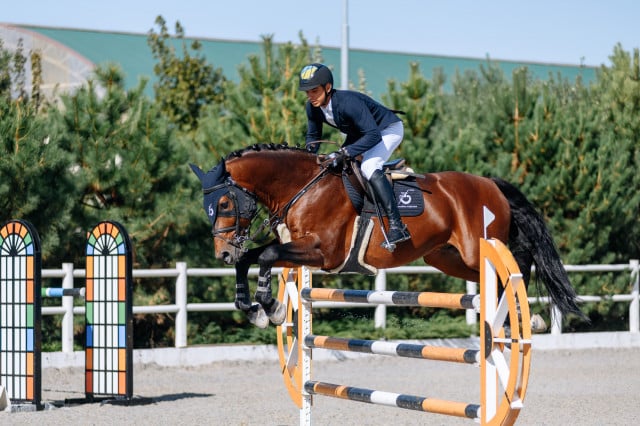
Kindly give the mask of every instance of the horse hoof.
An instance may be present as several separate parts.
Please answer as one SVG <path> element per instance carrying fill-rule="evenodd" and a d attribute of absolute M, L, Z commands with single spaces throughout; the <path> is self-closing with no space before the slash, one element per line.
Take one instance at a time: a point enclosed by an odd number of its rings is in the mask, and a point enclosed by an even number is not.
<path fill-rule="evenodd" d="M 269 318 L 274 325 L 281 325 L 285 321 L 287 312 L 285 305 L 276 300 L 273 305 L 271 311 L 268 315 Z"/>
<path fill-rule="evenodd" d="M 538 314 L 533 314 L 535 315 L 532 315 L 530 320 L 531 326 L 531 332 L 534 333 L 541 333 L 546 331 L 547 329 L 547 325 L 543 318 Z"/>
<path fill-rule="evenodd" d="M 262 306 L 258 304 L 254 304 L 251 308 L 247 313 L 248 318 L 250 323 L 260 328 L 264 329 L 268 327 L 269 323 L 269 319 L 267 315 Z"/>

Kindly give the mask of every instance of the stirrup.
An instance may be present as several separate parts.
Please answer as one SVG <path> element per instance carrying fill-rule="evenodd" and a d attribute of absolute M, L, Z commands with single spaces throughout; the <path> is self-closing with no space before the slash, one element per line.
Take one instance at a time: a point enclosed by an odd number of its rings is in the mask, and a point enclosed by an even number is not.
<path fill-rule="evenodd" d="M 383 248 L 386 249 L 390 252 L 393 253 L 396 247 L 396 244 L 386 240 L 386 239 L 379 245 Z"/>
<path fill-rule="evenodd" d="M 403 232 L 403 233 L 400 237 L 395 239 L 392 241 L 389 242 L 394 243 L 398 243 L 406 241 L 412 238 L 408 232 Z"/>
<path fill-rule="evenodd" d="M 397 243 L 403 242 L 408 240 L 411 238 L 410 234 L 407 229 L 407 227 L 404 223 L 402 227 L 395 227 L 394 231 L 397 231 L 399 235 L 393 239 L 389 238 L 389 234 L 391 234 L 391 228 L 388 233 L 384 235 L 385 241 L 380 246 L 392 252 L 395 250 Z"/>
<path fill-rule="evenodd" d="M 394 233 L 399 234 L 393 239 L 389 238 L 390 242 L 397 243 L 405 241 L 411 238 L 407 225 L 399 221 L 399 227 L 398 224 L 393 224 L 396 226 L 391 226 L 388 233 L 390 235 Z"/>

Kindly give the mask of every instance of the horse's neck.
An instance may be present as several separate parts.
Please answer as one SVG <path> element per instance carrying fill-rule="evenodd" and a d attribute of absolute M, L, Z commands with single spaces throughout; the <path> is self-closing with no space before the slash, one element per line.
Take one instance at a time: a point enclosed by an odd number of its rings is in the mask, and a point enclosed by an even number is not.
<path fill-rule="evenodd" d="M 320 171 L 317 166 L 309 161 L 296 161 L 286 156 L 280 158 L 272 157 L 265 159 L 252 158 L 243 163 L 239 161 L 227 164 L 227 167 L 233 179 L 242 187 L 256 194 L 261 202 L 268 207 L 276 207 L 288 202 L 300 192 Z"/>

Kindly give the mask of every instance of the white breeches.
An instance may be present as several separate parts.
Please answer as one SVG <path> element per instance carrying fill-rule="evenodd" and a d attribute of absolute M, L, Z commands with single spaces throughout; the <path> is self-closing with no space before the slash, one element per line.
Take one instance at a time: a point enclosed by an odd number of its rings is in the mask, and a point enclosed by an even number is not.
<path fill-rule="evenodd" d="M 378 144 L 362 154 L 362 158 L 361 169 L 363 174 L 367 180 L 371 177 L 375 170 L 381 170 L 383 165 L 390 157 L 395 149 L 399 146 L 403 139 L 404 130 L 402 121 L 397 121 L 381 131 L 382 139 Z"/>

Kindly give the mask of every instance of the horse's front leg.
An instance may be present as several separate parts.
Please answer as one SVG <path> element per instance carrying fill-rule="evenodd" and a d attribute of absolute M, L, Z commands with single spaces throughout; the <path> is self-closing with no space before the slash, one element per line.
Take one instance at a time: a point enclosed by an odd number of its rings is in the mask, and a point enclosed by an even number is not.
<path fill-rule="evenodd" d="M 317 245 L 316 238 L 311 239 L 302 239 L 281 245 L 277 244 L 266 246 L 263 252 L 259 255 L 257 260 L 260 267 L 257 290 L 255 296 L 256 301 L 260 304 L 273 324 L 278 325 L 282 324 L 286 318 L 286 307 L 273 296 L 271 284 L 271 270 L 274 264 L 278 261 L 285 261 L 300 265 L 316 266 L 321 265 L 322 257 L 321 253 L 316 249 Z"/>
<path fill-rule="evenodd" d="M 262 307 L 267 316 L 272 323 L 276 325 L 282 324 L 286 318 L 286 307 L 279 301 L 273 297 L 271 283 L 271 265 L 261 265 L 260 268 L 258 280 L 258 284 L 255 295 L 255 299 Z"/>
<path fill-rule="evenodd" d="M 251 304 L 250 291 L 248 280 L 248 271 L 251 265 L 257 263 L 258 256 L 265 250 L 264 246 L 248 250 L 235 264 L 236 278 L 236 283 L 235 306 L 246 314 L 250 323 L 255 325 L 260 328 L 266 328 L 269 323 L 269 319 L 261 303 Z"/>

